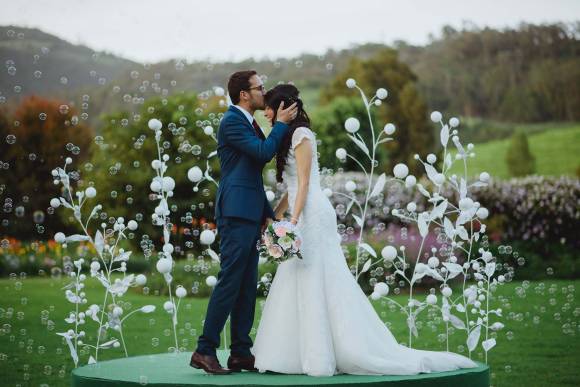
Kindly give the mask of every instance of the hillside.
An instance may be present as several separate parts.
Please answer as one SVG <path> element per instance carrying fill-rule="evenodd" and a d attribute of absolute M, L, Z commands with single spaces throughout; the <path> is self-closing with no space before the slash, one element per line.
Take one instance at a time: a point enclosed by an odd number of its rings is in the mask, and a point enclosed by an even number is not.
<path fill-rule="evenodd" d="M 576 124 L 556 125 L 554 129 L 547 129 L 543 132 L 531 134 L 528 138 L 530 149 L 536 160 L 536 174 L 557 176 L 562 175 L 575 176 L 580 166 L 580 154 L 578 150 L 580 143 L 580 125 Z M 485 171 L 489 172 L 493 177 L 506 178 L 510 177 L 505 159 L 510 139 L 503 139 L 480 144 L 476 142 L 474 150 L 476 154 L 475 159 L 471 159 L 468 165 L 469 175 L 475 175 Z M 456 162 L 451 172 L 462 173 L 463 167 Z M 525 126 L 520 126 L 520 130 L 525 130 Z"/>
<path fill-rule="evenodd" d="M 501 30 L 468 26 L 461 30 L 444 27 L 440 35 L 424 46 L 413 46 L 401 41 L 394 44 L 401 61 L 407 64 L 417 76 L 418 86 L 430 109 L 464 117 L 480 117 L 499 121 L 524 122 L 580 121 L 580 23 L 567 25 L 558 23 L 547 25 L 522 25 Z M 216 85 L 224 85 L 229 74 L 241 68 L 253 68 L 268 78 L 270 87 L 279 81 L 292 81 L 301 88 L 311 107 L 316 105 L 319 91 L 344 69 L 352 58 L 367 59 L 386 47 L 382 44 L 363 44 L 336 51 L 331 49 L 322 55 L 305 54 L 294 57 L 271 60 L 248 59 L 240 62 L 207 63 L 203 61 L 187 62 L 177 59 L 159 63 L 147 64 L 136 63 L 107 53 L 96 52 L 85 46 L 72 44 L 42 31 L 14 26 L 0 27 L 0 57 L 5 65 L 0 81 L 0 94 L 13 102 L 23 95 L 40 94 L 64 99 L 80 105 L 82 94 L 90 94 L 89 123 L 96 124 L 100 113 L 121 109 L 129 110 L 151 96 L 168 95 L 186 91 L 202 91 Z"/>

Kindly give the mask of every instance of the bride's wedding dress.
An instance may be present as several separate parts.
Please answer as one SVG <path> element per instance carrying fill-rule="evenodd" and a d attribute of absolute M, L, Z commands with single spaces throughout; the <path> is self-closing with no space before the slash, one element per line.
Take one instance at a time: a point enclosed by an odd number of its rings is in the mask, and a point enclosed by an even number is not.
<path fill-rule="evenodd" d="M 296 258 L 285 261 L 279 265 L 264 306 L 252 351 L 255 356 L 255 366 L 260 372 L 271 371 L 290 374 L 306 374 L 314 376 L 328 376 L 340 373 L 367 375 L 402 375 L 453 370 L 478 366 L 474 362 L 463 356 L 454 353 L 417 350 L 400 345 L 379 317 L 348 268 L 337 231 L 336 212 L 320 187 L 315 134 L 307 128 L 298 128 L 294 132 L 283 177 L 288 187 L 288 204 L 293 207 L 297 192 L 297 173 L 294 149 L 305 137 L 310 140 L 313 156 L 307 200 L 297 225 L 302 238 L 302 261 Z"/>

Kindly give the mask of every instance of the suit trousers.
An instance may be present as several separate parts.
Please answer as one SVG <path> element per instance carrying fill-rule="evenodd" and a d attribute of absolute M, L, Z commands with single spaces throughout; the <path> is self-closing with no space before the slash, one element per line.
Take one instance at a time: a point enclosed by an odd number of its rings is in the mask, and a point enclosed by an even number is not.
<path fill-rule="evenodd" d="M 251 355 L 250 349 L 253 344 L 249 334 L 253 324 L 257 292 L 258 254 L 256 243 L 260 238 L 261 223 L 237 217 L 222 217 L 217 220 L 218 232 L 220 236 L 221 268 L 208 305 L 202 335 L 198 340 L 197 352 L 206 355 L 215 356 L 220 343 L 220 336 L 229 315 L 231 326 L 231 354 L 235 356 L 247 356 Z"/>

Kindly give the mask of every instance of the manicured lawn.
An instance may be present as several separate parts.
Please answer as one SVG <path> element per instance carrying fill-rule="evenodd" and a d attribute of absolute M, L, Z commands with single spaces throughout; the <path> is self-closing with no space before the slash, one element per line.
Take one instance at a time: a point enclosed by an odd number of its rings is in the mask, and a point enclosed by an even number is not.
<path fill-rule="evenodd" d="M 580 311 L 575 292 L 578 281 L 546 281 L 530 282 L 523 298 L 521 292 L 516 296 L 516 287 L 522 287 L 521 281 L 507 284 L 496 291 L 496 303 L 501 296 L 508 299 L 503 305 L 505 329 L 498 333 L 497 345 L 490 353 L 493 386 L 580 386 L 580 378 L 577 366 L 580 360 L 579 330 L 577 322 Z M 72 364 L 66 344 L 54 333 L 64 331 L 70 327 L 64 320 L 73 306 L 65 300 L 61 287 L 67 282 L 61 279 L 38 278 L 0 280 L 1 299 L 0 306 L 0 371 L 3 386 L 68 386 Z M 136 313 L 126 321 L 125 332 L 129 355 L 136 355 L 166 352 L 172 344 L 169 316 L 161 310 L 165 298 L 139 294 L 134 291 L 123 297 L 126 311 L 149 303 L 158 307 L 152 314 Z M 178 341 L 187 352 L 194 349 L 208 299 L 186 298 L 180 308 Z M 427 311 L 419 318 L 423 323 L 419 330 L 419 339 L 414 340 L 419 348 L 444 349 L 444 343 L 437 340 L 437 334 L 444 332 L 442 323 L 432 328 L 427 325 Z M 392 312 L 378 300 L 375 305 L 383 320 L 391 322 L 391 329 L 400 342 L 406 342 L 408 335 L 402 314 Z M 90 303 L 102 303 L 101 285 L 89 278 L 87 294 Z M 464 343 L 464 332 L 457 332 L 451 336 L 450 350 L 455 351 Z M 122 348 L 101 351 L 100 360 L 124 356 Z M 87 342 L 92 343 L 96 324 L 86 319 Z M 82 354 L 81 363 L 86 363 L 89 354 Z M 483 360 L 482 353 L 476 353 L 475 360 Z M 398 302 L 404 302 L 402 295 L 396 297 Z M 258 307 L 255 327 L 259 318 L 260 307 Z M 508 340 L 508 332 L 513 332 L 513 338 Z"/>
<path fill-rule="evenodd" d="M 564 127 L 560 127 L 556 129 L 529 135 L 528 139 L 531 151 L 536 159 L 536 174 L 543 175 L 569 175 L 574 176 L 580 165 L 580 154 L 578 150 L 580 146 L 580 125 L 572 125 Z M 509 173 L 505 159 L 510 139 L 506 139 L 483 143 L 476 143 L 474 150 L 477 156 L 473 159 L 469 159 L 468 172 L 472 175 L 485 171 L 489 172 L 493 177 L 506 178 L 511 177 Z M 463 165 L 456 162 L 451 172 L 462 173 Z"/>

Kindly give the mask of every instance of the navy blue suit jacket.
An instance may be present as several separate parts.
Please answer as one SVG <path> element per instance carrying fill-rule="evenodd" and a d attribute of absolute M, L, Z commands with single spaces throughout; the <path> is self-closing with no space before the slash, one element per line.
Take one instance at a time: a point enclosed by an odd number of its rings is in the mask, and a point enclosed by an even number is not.
<path fill-rule="evenodd" d="M 262 173 L 264 167 L 275 155 L 289 129 L 288 125 L 277 121 L 266 139 L 258 137 L 254 128 L 240 110 L 231 105 L 222 118 L 217 134 L 218 142 L 218 156 L 220 161 L 221 175 L 216 198 L 215 211 L 215 216 L 218 220 L 222 217 L 238 217 L 262 223 L 268 217 L 274 219 L 274 213 L 265 195 Z"/>

